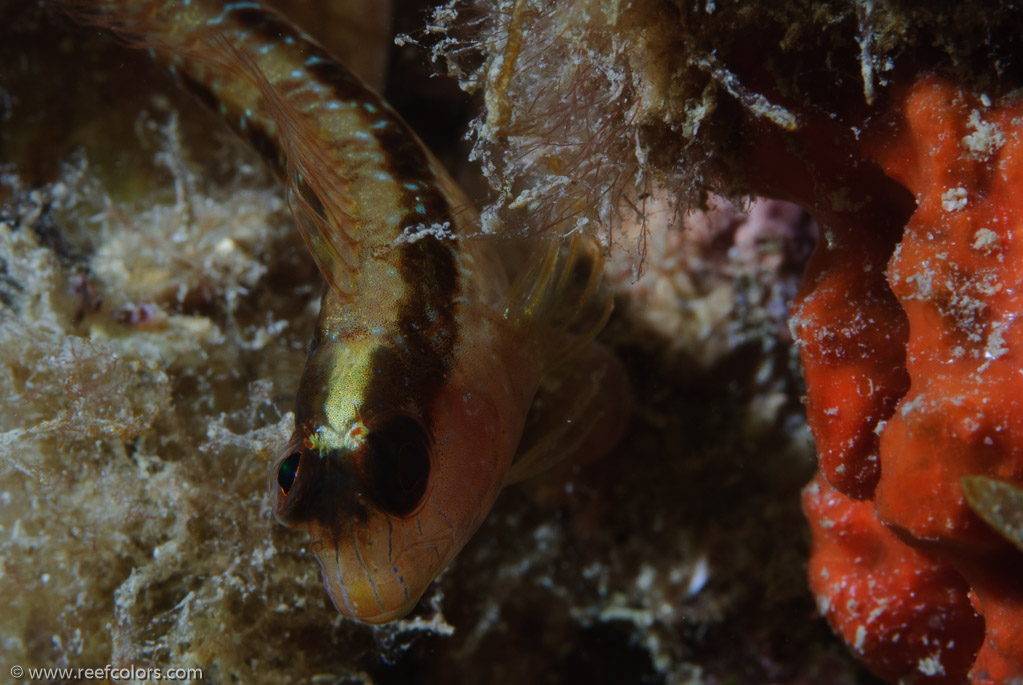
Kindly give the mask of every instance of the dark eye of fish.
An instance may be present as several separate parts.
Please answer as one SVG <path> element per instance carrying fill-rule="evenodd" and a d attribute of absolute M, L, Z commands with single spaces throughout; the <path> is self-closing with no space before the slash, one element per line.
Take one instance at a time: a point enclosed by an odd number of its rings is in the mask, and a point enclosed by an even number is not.
<path fill-rule="evenodd" d="M 368 438 L 371 448 L 371 455 L 366 464 L 367 486 L 371 490 L 376 504 L 384 512 L 397 516 L 404 516 L 413 512 L 421 502 L 425 493 L 430 473 L 430 452 L 427 436 L 418 421 L 406 416 L 400 416 L 391 419 L 379 429 L 371 431 Z"/>
<path fill-rule="evenodd" d="M 284 495 L 288 495 L 297 477 L 297 473 L 301 457 L 300 452 L 294 452 L 284 460 L 279 468 L 277 475 L 277 480 Z"/>

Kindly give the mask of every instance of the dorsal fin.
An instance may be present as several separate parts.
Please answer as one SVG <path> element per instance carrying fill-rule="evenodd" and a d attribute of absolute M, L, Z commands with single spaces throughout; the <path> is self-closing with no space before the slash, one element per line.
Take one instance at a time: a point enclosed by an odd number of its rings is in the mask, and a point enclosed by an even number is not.
<path fill-rule="evenodd" d="M 164 1 L 88 0 L 54 0 L 55 7 L 80 23 L 106 27 L 131 47 L 149 49 L 181 78 L 187 89 L 197 93 L 206 104 L 218 109 L 236 131 L 257 149 L 285 182 L 288 202 L 302 235 L 326 281 L 346 300 L 354 294 L 361 259 L 372 252 L 373 235 L 368 235 L 363 221 L 350 204 L 348 189 L 359 170 L 357 161 L 346 165 L 345 160 L 357 158 L 373 138 L 365 131 L 332 136 L 305 107 L 321 105 L 321 110 L 332 110 L 332 93 L 319 82 L 320 89 L 303 89 L 314 80 L 311 65 L 329 64 L 331 74 L 350 83 L 348 106 L 365 102 L 367 108 L 389 110 L 374 93 L 306 35 L 289 27 L 275 12 L 256 3 L 221 4 L 210 2 L 192 2 L 197 13 L 194 21 L 172 21 L 164 14 L 180 11 L 178 4 Z M 291 66 L 284 77 L 267 75 L 255 50 L 270 43 L 256 43 L 275 32 L 247 30 L 260 22 L 271 28 L 286 27 L 274 52 L 285 52 Z M 300 74 L 289 83 L 289 74 Z M 391 238 L 379 236 L 386 243 Z"/>
<path fill-rule="evenodd" d="M 276 137 L 281 155 L 287 200 L 302 236 L 324 278 L 338 293 L 347 298 L 353 296 L 360 258 L 358 247 L 360 238 L 357 220 L 353 217 L 345 201 L 349 180 L 340 171 L 336 162 L 322 144 L 322 136 L 309 122 L 308 117 L 299 112 L 273 86 L 250 56 L 236 49 L 221 35 L 210 40 L 219 50 L 232 53 L 253 83 L 261 92 L 265 113 L 277 124 Z"/>

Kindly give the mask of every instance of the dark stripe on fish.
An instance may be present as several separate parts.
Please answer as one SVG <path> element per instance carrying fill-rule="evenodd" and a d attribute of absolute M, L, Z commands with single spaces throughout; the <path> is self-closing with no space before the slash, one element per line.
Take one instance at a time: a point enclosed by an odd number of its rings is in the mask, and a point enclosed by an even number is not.
<path fill-rule="evenodd" d="M 206 85 L 196 80 L 186 73 L 179 70 L 173 70 L 176 76 L 183 87 L 200 101 L 205 106 L 216 113 L 220 105 L 220 101 Z"/>
<path fill-rule="evenodd" d="M 242 131 L 239 127 L 234 127 L 240 136 L 247 140 L 277 175 L 283 178 L 285 174 L 285 160 L 283 152 L 275 139 L 266 132 L 257 121 L 247 119 L 247 124 Z"/>
<path fill-rule="evenodd" d="M 256 8 L 249 6 L 236 8 L 230 13 L 230 17 L 242 27 L 250 32 L 260 40 L 267 43 L 275 43 L 282 40 L 286 36 L 291 36 L 297 41 L 304 38 L 286 21 L 274 12 L 264 8 Z"/>
<path fill-rule="evenodd" d="M 313 45 L 305 57 L 304 66 L 311 79 L 318 83 L 331 89 L 335 99 L 342 102 L 367 101 L 374 103 L 383 111 L 384 107 L 380 102 L 379 98 L 342 64 L 320 47 Z"/>
<path fill-rule="evenodd" d="M 389 110 L 383 110 L 373 115 L 363 114 L 363 118 L 367 122 L 384 153 L 388 166 L 388 170 L 398 183 L 415 182 L 420 184 L 422 191 L 412 191 L 402 185 L 406 200 L 411 200 L 417 192 L 427 192 L 436 187 L 436 174 L 420 142 L 400 118 Z M 371 128 L 374 122 L 387 122 L 386 126 L 374 129 Z"/>

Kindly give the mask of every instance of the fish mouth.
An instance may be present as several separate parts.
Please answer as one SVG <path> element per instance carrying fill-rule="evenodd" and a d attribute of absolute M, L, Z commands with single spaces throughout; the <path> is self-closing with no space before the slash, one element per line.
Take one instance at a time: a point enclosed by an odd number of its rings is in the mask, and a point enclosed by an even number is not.
<path fill-rule="evenodd" d="M 321 571 L 323 584 L 337 611 L 344 616 L 370 625 L 381 625 L 404 617 L 417 605 L 418 597 L 409 597 L 404 601 L 391 595 L 388 601 L 383 601 L 378 593 L 377 586 L 374 582 L 368 587 L 358 576 L 345 578 L 340 568 L 331 568 L 332 564 L 325 564 L 321 563 Z"/>
<path fill-rule="evenodd" d="M 348 613 L 338 606 L 332 595 L 331 596 L 338 611 L 347 617 L 369 625 L 383 625 L 399 619 L 403 618 L 410 613 L 415 604 L 409 607 L 402 607 L 398 609 L 371 615 L 354 615 Z"/>
<path fill-rule="evenodd" d="M 337 539 L 332 535 L 312 537 L 310 548 L 320 565 L 323 584 L 336 610 L 344 616 L 370 625 L 381 625 L 404 617 L 415 607 L 425 586 L 417 593 L 413 593 L 399 572 L 397 565 L 390 563 L 386 571 L 378 566 L 379 560 L 367 555 L 368 550 L 358 544 L 356 532 L 350 529 L 348 538 Z"/>

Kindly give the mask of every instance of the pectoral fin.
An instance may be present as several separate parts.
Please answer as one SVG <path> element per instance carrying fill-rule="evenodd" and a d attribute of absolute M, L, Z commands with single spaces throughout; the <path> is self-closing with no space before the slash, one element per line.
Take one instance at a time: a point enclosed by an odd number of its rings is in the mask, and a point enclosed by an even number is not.
<path fill-rule="evenodd" d="M 574 234 L 567 237 L 555 237 L 538 244 L 528 262 L 530 266 L 514 279 L 503 304 L 504 317 L 515 324 L 529 329 L 541 353 L 545 370 L 554 368 L 591 340 L 605 325 L 613 307 L 612 297 L 603 279 L 604 260 L 599 243 L 591 236 Z"/>
<path fill-rule="evenodd" d="M 505 477 L 505 485 L 523 480 L 546 470 L 565 459 L 577 456 L 591 458 L 600 456 L 608 451 L 623 433 L 629 414 L 629 397 L 625 373 L 618 359 L 601 344 L 591 340 L 544 377 L 531 408 L 520 445 L 520 452 Z"/>

